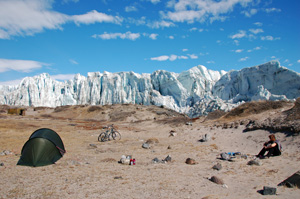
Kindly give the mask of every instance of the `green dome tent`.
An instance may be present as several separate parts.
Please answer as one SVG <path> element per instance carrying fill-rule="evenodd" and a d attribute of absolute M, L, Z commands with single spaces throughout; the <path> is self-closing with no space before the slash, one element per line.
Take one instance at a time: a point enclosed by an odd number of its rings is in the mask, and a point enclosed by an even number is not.
<path fill-rule="evenodd" d="M 21 152 L 21 156 L 17 164 L 18 165 L 31 166 L 35 167 L 40 166 L 44 166 L 48 165 L 53 164 L 63 156 L 66 151 L 65 150 L 64 145 L 59 135 L 54 131 L 50 129 L 46 128 L 42 128 L 35 131 L 29 138 L 29 139 L 24 145 Z"/>

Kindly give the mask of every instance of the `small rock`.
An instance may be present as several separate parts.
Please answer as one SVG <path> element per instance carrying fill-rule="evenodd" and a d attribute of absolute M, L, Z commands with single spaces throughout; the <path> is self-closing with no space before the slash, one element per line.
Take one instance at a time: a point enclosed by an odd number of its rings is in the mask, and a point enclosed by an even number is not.
<path fill-rule="evenodd" d="M 159 163 L 161 161 L 157 158 L 154 158 L 152 161 L 152 163 Z"/>
<path fill-rule="evenodd" d="M 13 152 L 6 150 L 4 150 L 4 151 L 0 153 L 0 155 L 9 155 L 13 154 Z"/>
<path fill-rule="evenodd" d="M 122 176 L 117 176 L 115 177 L 113 178 L 115 179 L 123 179 Z"/>
<path fill-rule="evenodd" d="M 217 184 L 224 185 L 225 184 L 223 180 L 220 178 L 216 176 L 212 176 L 210 179 L 210 181 L 211 181 Z"/>
<path fill-rule="evenodd" d="M 201 140 L 199 141 L 202 142 L 206 142 L 210 140 L 211 138 L 212 137 L 208 134 L 204 134 L 206 135 L 203 135 Z"/>
<path fill-rule="evenodd" d="M 169 162 L 171 162 L 172 159 L 170 155 L 168 155 L 164 160 L 164 161 Z"/>
<path fill-rule="evenodd" d="M 195 160 L 191 158 L 187 158 L 185 163 L 187 164 L 194 165 L 196 164 L 196 161 Z"/>
<path fill-rule="evenodd" d="M 150 145 L 147 143 L 143 143 L 142 148 L 149 149 L 150 149 Z"/>
<path fill-rule="evenodd" d="M 89 144 L 89 147 L 92 148 L 97 148 L 97 145 L 95 144 Z"/>
<path fill-rule="evenodd" d="M 0 163 L 0 166 L 4 166 L 4 163 Z"/>
<path fill-rule="evenodd" d="M 263 188 L 262 194 L 265 195 L 276 195 L 276 188 L 265 186 Z"/>
<path fill-rule="evenodd" d="M 192 122 L 186 122 L 186 125 L 191 126 L 192 126 Z"/>
<path fill-rule="evenodd" d="M 217 170 L 221 170 L 222 169 L 222 165 L 219 163 L 218 163 L 212 167 L 213 169 Z"/>
<path fill-rule="evenodd" d="M 262 164 L 260 161 L 256 160 L 251 160 L 246 164 L 248 165 L 252 165 L 261 166 Z"/>
<path fill-rule="evenodd" d="M 167 149 L 172 149 L 170 145 L 169 145 Z"/>

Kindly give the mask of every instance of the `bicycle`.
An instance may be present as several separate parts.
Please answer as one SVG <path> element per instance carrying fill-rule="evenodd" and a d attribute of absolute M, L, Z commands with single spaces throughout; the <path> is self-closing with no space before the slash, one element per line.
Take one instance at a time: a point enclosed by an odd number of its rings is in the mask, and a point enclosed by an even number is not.
<path fill-rule="evenodd" d="M 104 129 L 108 129 L 104 132 L 100 133 L 100 135 L 98 137 L 98 141 L 104 142 L 110 140 L 111 136 L 113 140 L 120 140 L 121 138 L 121 134 L 116 130 L 115 129 L 113 125 L 109 125 L 109 126 L 102 128 Z"/>

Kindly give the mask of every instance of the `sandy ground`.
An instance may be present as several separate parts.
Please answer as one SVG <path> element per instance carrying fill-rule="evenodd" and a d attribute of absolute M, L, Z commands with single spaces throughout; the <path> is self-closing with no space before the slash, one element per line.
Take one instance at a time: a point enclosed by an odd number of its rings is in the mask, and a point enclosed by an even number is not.
<path fill-rule="evenodd" d="M 110 107 L 103 109 L 100 116 L 93 112 L 94 115 L 89 115 L 89 119 L 85 119 L 84 110 L 79 109 L 74 115 L 65 112 L 53 113 L 53 110 L 33 111 L 28 110 L 26 116 L 16 116 L 1 114 L 0 123 L 0 152 L 4 150 L 12 150 L 13 154 L 0 156 L 0 163 L 4 164 L 0 169 L 0 198 L 204 198 L 208 199 L 227 198 L 300 198 L 300 189 L 278 186 L 276 185 L 299 170 L 300 156 L 300 136 L 293 136 L 279 132 L 274 134 L 281 140 L 284 150 L 282 156 L 261 160 L 262 166 L 247 165 L 251 155 L 257 154 L 268 139 L 269 131 L 259 130 L 243 133 L 244 126 L 226 129 L 212 127 L 213 122 L 203 123 L 201 119 L 193 121 L 192 125 L 186 125 L 185 119 L 177 116 L 152 112 L 141 106 L 120 121 L 108 119 L 113 117 L 107 110 L 115 107 Z M 51 128 L 61 136 L 67 152 L 56 164 L 35 168 L 15 165 L 19 159 L 22 147 L 32 133 L 39 128 Z M 119 141 L 98 142 L 97 138 L 101 131 L 101 126 L 114 123 L 123 138 Z M 249 159 L 236 158 L 231 162 L 218 159 L 221 152 L 240 152 L 248 155 Z M 263 196 L 258 192 L 265 186 L 277 187 L 277 196 Z M 136 160 L 136 165 L 131 166 L 118 163 L 122 155 L 132 155 Z M 158 143 L 152 144 L 150 149 L 142 149 L 142 144 L 152 138 L 158 139 Z M 165 159 L 169 154 L 173 162 L 163 163 L 152 163 L 153 158 Z M 218 185 L 207 179 L 216 176 L 222 179 L 227 186 Z M 204 134 L 209 134 L 212 138 L 207 142 L 199 142 Z M 197 164 L 188 166 L 185 162 L 188 157 L 195 160 Z M 219 171 L 211 168 L 218 163 L 224 167 Z M 176 131 L 176 136 L 170 136 L 170 130 Z"/>

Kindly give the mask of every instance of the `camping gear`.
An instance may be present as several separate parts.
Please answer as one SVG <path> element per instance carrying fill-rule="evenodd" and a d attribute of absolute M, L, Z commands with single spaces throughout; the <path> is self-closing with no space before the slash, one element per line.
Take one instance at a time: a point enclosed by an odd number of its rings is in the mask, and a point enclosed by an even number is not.
<path fill-rule="evenodd" d="M 29 139 L 24 145 L 21 152 L 21 156 L 17 164 L 18 165 L 38 167 L 39 166 L 44 166 L 48 165 L 53 164 L 63 156 L 66 151 L 65 150 L 64 145 L 59 135 L 54 131 L 50 129 L 46 128 L 42 128 L 35 131 L 29 138 Z"/>

